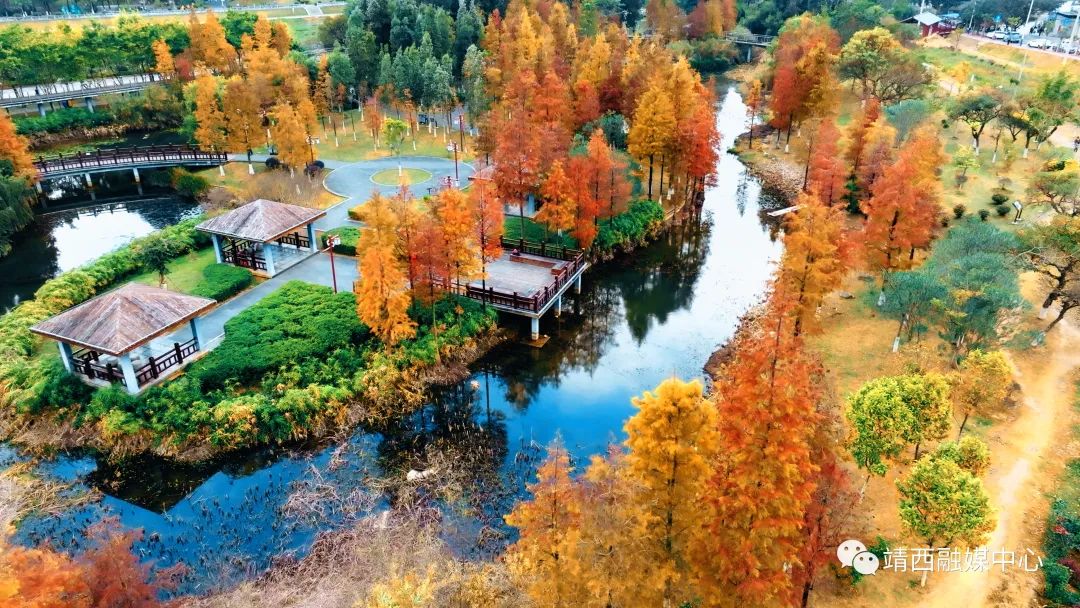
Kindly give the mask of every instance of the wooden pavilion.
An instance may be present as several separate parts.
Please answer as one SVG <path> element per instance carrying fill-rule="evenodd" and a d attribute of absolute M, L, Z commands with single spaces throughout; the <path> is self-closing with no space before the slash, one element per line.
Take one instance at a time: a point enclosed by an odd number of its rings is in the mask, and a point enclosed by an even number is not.
<path fill-rule="evenodd" d="M 135 394 L 148 385 L 182 367 L 200 351 L 202 346 L 197 319 L 217 303 L 211 299 L 191 296 L 137 283 L 129 283 L 71 308 L 30 328 L 32 332 L 57 341 L 65 368 L 92 384 L 99 385 L 122 381 L 130 393 Z M 170 346 L 153 353 L 153 340 L 175 332 L 179 334 Z M 185 323 L 190 329 L 190 338 L 183 332 Z"/>
<path fill-rule="evenodd" d="M 299 262 L 318 251 L 313 222 L 326 215 L 326 211 L 261 199 L 257 199 L 233 210 L 205 221 L 196 228 L 211 235 L 218 264 L 225 263 L 247 268 L 258 274 L 270 277 Z"/>

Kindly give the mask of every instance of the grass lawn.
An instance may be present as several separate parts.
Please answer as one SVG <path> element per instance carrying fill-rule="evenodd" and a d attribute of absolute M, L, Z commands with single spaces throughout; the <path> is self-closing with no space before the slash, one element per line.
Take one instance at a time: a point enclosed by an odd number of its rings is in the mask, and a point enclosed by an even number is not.
<path fill-rule="evenodd" d="M 358 111 L 352 110 L 341 114 L 335 114 L 338 129 L 336 143 L 333 129 L 328 122 L 325 130 L 319 129 L 320 142 L 315 144 L 316 156 L 321 159 L 329 159 L 350 162 L 390 157 L 392 153 L 382 141 L 377 149 L 374 140 L 361 119 Z M 429 133 L 426 127 L 422 127 L 417 131 L 415 139 L 408 136 L 402 146 L 401 155 L 428 156 L 450 159 L 454 158 L 453 152 L 446 149 L 450 139 L 444 128 L 440 128 L 438 133 Z M 464 138 L 465 153 L 459 152 L 458 157 L 460 161 L 469 162 L 475 158 L 473 138 L 466 134 Z M 461 134 L 455 130 L 453 141 L 461 142 Z"/>
<path fill-rule="evenodd" d="M 168 265 L 168 272 L 166 276 L 166 284 L 170 290 L 189 294 L 193 288 L 203 280 L 203 270 L 216 262 L 214 251 L 211 246 L 188 254 L 172 261 Z M 158 274 L 150 271 L 133 276 L 132 281 L 154 286 L 158 285 Z"/>
<path fill-rule="evenodd" d="M 547 231 L 545 227 L 526 216 L 524 220 L 526 240 L 539 243 L 546 239 L 548 243 L 553 243 L 572 248 L 578 248 L 577 240 L 565 232 L 561 237 L 553 232 Z M 519 216 L 507 215 L 504 221 L 504 237 L 511 240 L 521 238 L 521 229 L 522 221 Z"/>
<path fill-rule="evenodd" d="M 377 184 L 387 186 L 398 186 L 403 182 L 407 185 L 414 185 L 429 180 L 433 175 L 426 170 L 414 168 L 403 168 L 400 177 L 397 169 L 387 169 L 376 173 L 370 178 Z"/>

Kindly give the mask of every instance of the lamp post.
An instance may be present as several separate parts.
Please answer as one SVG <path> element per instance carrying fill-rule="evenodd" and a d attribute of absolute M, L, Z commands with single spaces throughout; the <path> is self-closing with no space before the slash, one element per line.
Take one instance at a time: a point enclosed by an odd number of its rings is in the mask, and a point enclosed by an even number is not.
<path fill-rule="evenodd" d="M 457 142 L 452 142 L 447 146 L 449 150 L 453 152 L 454 157 L 455 171 L 455 182 L 459 184 L 460 183 L 458 159 L 458 146 Z"/>
<path fill-rule="evenodd" d="M 336 271 L 334 257 L 334 247 L 340 243 L 340 237 L 336 235 L 329 235 L 326 239 L 329 254 L 332 278 L 333 293 L 338 293 L 336 278 Z"/>

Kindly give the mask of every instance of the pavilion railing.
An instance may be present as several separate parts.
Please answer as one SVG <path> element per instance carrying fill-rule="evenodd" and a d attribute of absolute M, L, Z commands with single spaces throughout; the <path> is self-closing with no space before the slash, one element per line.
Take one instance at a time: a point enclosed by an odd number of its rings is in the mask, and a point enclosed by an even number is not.
<path fill-rule="evenodd" d="M 173 344 L 173 348 L 161 354 L 149 357 L 147 363 L 134 369 L 137 382 L 140 386 L 160 377 L 162 373 L 171 368 L 178 366 L 200 349 L 193 338 L 185 342 Z M 118 364 L 112 361 L 104 364 L 100 363 L 100 354 L 94 351 L 86 350 L 81 350 L 73 353 L 73 365 L 76 372 L 84 375 L 91 379 L 98 379 L 110 382 L 123 382 L 123 373 Z"/>
<path fill-rule="evenodd" d="M 161 355 L 149 357 L 147 364 L 135 369 L 136 379 L 140 386 L 154 379 L 158 378 L 164 371 L 181 364 L 188 358 L 199 350 L 198 346 L 194 338 L 183 343 L 174 343 L 173 348 Z"/>
<path fill-rule="evenodd" d="M 298 233 L 291 233 L 275 240 L 280 245 L 288 244 L 300 248 L 306 249 L 311 247 L 311 242 L 309 238 Z"/>
<path fill-rule="evenodd" d="M 247 242 L 241 241 L 232 244 L 222 249 L 222 258 L 223 262 L 237 266 L 247 268 L 253 270 L 267 270 L 265 258 L 256 254 L 254 249 Z"/>
<path fill-rule="evenodd" d="M 534 243 L 520 239 L 504 239 L 502 245 L 506 249 L 517 249 L 521 252 L 571 262 L 553 274 L 554 280 L 541 290 L 530 296 L 526 296 L 490 287 L 484 288 L 472 285 L 458 286 L 457 293 L 489 304 L 526 312 L 538 313 L 546 307 L 583 268 L 585 264 L 584 254 L 581 250 L 559 246 Z"/>
<path fill-rule="evenodd" d="M 89 170 L 113 167 L 135 166 L 145 164 L 194 162 L 203 163 L 227 163 L 227 154 L 223 152 L 204 151 L 192 146 L 179 145 L 151 146 L 108 149 L 100 149 L 93 152 L 79 152 L 67 155 L 61 154 L 49 157 L 40 156 L 34 164 L 39 173 L 43 175 L 81 169 Z"/>
<path fill-rule="evenodd" d="M 75 353 L 72 362 L 76 373 L 80 373 L 91 379 L 99 379 L 111 382 L 123 381 L 123 374 L 118 365 L 114 362 L 110 362 L 103 365 L 99 362 L 99 353 L 92 351 L 82 350 Z"/>

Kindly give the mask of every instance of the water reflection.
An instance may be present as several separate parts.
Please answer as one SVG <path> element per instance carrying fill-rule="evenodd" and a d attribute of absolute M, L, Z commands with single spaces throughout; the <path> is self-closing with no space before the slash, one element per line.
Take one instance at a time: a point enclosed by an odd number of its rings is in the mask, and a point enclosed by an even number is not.
<path fill-rule="evenodd" d="M 462 383 L 434 391 L 430 403 L 413 417 L 375 436 L 358 431 L 342 445 L 283 454 L 267 452 L 247 457 L 232 455 L 229 462 L 246 464 L 166 473 L 160 464 L 145 464 L 98 472 L 90 478 L 110 494 L 97 506 L 28 522 L 19 533 L 24 541 L 73 538 L 91 521 L 103 514 L 116 514 L 124 525 L 144 528 L 150 540 L 137 545 L 141 555 L 168 565 L 180 560 L 196 567 L 182 591 L 204 590 L 224 572 L 226 582 L 264 570 L 278 554 L 301 555 L 317 531 L 337 527 L 377 506 L 375 500 L 422 505 L 440 517 L 447 536 L 463 553 L 494 552 L 510 537 L 501 519 L 521 493 L 544 446 L 558 434 L 578 462 L 623 438 L 623 423 L 633 412 L 630 398 L 654 387 L 667 376 L 698 377 L 709 354 L 732 335 L 739 317 L 760 298 L 781 248 L 761 221 L 763 210 L 779 206 L 733 156 L 721 155 L 717 186 L 708 190 L 700 219 L 682 226 L 629 258 L 592 269 L 585 277 L 582 294 L 570 295 L 562 317 L 545 316 L 540 330 L 552 337 L 543 350 L 512 342 L 496 348 L 471 368 L 474 373 Z M 717 115 L 725 149 L 743 128 L 746 108 L 731 90 Z M 320 497 L 335 497 L 363 507 L 351 513 L 321 507 Z M 439 492 L 422 482 L 408 483 L 409 470 L 439 475 Z M 316 507 L 299 515 L 287 496 L 299 491 Z M 76 476 L 84 479 L 94 467 L 92 462 Z M 503 321 L 512 327 L 521 320 L 510 318 Z"/>
<path fill-rule="evenodd" d="M 86 263 L 139 237 L 198 214 L 199 205 L 168 195 L 159 194 L 137 200 L 122 199 L 63 209 L 54 205 L 49 209 L 40 209 L 33 223 L 15 236 L 12 253 L 0 259 L 0 311 L 31 297 L 46 280 Z"/>

